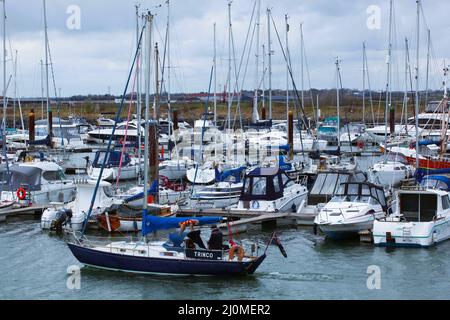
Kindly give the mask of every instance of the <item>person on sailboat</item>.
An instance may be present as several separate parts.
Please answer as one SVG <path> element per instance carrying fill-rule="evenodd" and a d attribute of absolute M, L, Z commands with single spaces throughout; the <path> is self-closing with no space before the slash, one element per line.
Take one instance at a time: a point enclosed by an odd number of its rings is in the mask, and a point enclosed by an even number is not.
<path fill-rule="evenodd" d="M 208 249 L 211 250 L 222 250 L 223 246 L 223 237 L 222 232 L 218 229 L 216 225 L 214 225 L 210 228 L 212 229 L 211 233 L 210 238 L 208 241 Z"/>

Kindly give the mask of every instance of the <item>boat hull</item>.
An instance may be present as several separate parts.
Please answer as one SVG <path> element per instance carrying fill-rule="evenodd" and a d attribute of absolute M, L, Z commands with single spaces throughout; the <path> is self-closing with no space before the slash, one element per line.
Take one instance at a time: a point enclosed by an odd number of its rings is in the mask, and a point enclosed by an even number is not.
<path fill-rule="evenodd" d="M 188 275 L 219 275 L 223 276 L 230 275 L 238 275 L 253 274 L 266 257 L 265 254 L 250 262 L 238 262 L 177 259 L 152 258 L 117 254 L 108 252 L 104 252 L 74 244 L 68 243 L 69 248 L 78 261 L 89 266 L 106 269 L 126 272 L 151 274 L 156 273 Z"/>

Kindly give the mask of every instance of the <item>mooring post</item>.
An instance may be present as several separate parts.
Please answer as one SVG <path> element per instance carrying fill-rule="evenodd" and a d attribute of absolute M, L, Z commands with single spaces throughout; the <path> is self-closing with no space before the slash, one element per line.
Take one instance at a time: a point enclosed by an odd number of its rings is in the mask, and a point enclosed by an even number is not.
<path fill-rule="evenodd" d="M 29 113 L 29 141 L 34 141 L 35 139 L 35 118 L 34 109 L 31 109 Z"/>
<path fill-rule="evenodd" d="M 288 136 L 289 154 L 289 160 L 292 161 L 293 159 L 294 154 L 293 137 L 293 112 L 291 111 L 289 111 L 288 116 Z"/>

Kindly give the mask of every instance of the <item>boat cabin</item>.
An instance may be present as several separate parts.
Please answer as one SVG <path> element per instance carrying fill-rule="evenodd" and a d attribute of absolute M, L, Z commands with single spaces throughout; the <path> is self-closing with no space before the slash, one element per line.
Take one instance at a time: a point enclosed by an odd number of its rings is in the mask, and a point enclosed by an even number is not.
<path fill-rule="evenodd" d="M 369 182 L 348 182 L 340 184 L 340 185 L 338 190 L 332 200 L 332 201 L 349 202 L 362 202 L 374 204 L 379 204 L 383 209 L 383 211 L 387 211 L 387 204 L 385 196 L 384 189 L 381 187 Z"/>
<path fill-rule="evenodd" d="M 450 209 L 450 199 L 447 191 L 426 189 L 418 190 L 402 190 L 398 191 L 398 212 L 402 214 L 405 220 L 409 222 L 429 222 L 434 221 L 439 214 L 443 211 Z"/>
<path fill-rule="evenodd" d="M 240 198 L 240 201 L 249 202 L 255 200 L 272 201 L 283 197 L 284 189 L 289 186 L 294 184 L 295 182 L 287 176 L 285 172 L 277 167 L 271 167 L 267 168 L 256 168 L 247 173 L 244 178 L 244 183 Z"/>
<path fill-rule="evenodd" d="M 334 195 L 339 189 L 342 183 L 353 182 L 367 182 L 367 176 L 361 171 L 333 170 L 330 171 L 320 171 L 318 174 L 313 186 L 310 191 L 308 198 L 308 205 L 316 205 L 322 203 L 327 203 Z"/>

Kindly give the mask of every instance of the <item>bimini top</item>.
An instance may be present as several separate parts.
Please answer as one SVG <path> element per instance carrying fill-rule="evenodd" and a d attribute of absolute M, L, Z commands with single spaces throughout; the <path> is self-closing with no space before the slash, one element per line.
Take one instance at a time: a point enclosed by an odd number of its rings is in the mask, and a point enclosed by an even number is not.
<path fill-rule="evenodd" d="M 358 199 L 370 197 L 380 204 L 386 211 L 387 205 L 385 197 L 384 189 L 379 186 L 369 182 L 346 182 L 340 184 L 339 190 L 334 194 L 337 196 L 346 197 L 351 200 L 353 197 Z"/>
<path fill-rule="evenodd" d="M 120 165 L 121 153 L 120 151 L 110 151 L 108 155 L 108 158 L 106 162 L 105 167 L 117 167 Z M 106 155 L 106 151 L 97 151 L 92 165 L 96 168 L 100 168 L 103 164 L 104 158 Z M 122 166 L 124 166 L 128 165 L 131 161 L 129 154 L 125 153 L 123 155 L 122 162 Z"/>
<path fill-rule="evenodd" d="M 273 176 L 277 175 L 279 171 L 280 171 L 278 167 L 259 167 L 252 170 L 248 173 L 245 175 L 248 177 L 264 177 Z"/>
<path fill-rule="evenodd" d="M 10 179 L 7 178 L 6 168 L 2 171 L 3 176 L 3 180 L 4 190 L 11 189 L 10 191 L 14 191 L 21 187 L 26 187 L 30 191 L 37 191 L 41 189 L 41 177 L 42 169 L 36 167 L 30 166 L 14 165 L 9 168 L 10 175 Z M 7 184 L 9 180 L 9 185 Z"/>
<path fill-rule="evenodd" d="M 284 189 L 294 183 L 285 173 L 284 171 L 277 167 L 269 167 L 265 168 L 258 168 L 254 169 L 245 175 L 244 184 L 239 201 L 251 201 L 255 200 L 270 201 L 276 200 L 283 197 Z"/>
<path fill-rule="evenodd" d="M 422 180 L 420 184 L 423 188 L 430 189 L 438 189 L 448 191 L 450 191 L 450 178 L 446 176 L 436 175 L 432 175 L 434 176 L 427 176 Z"/>

